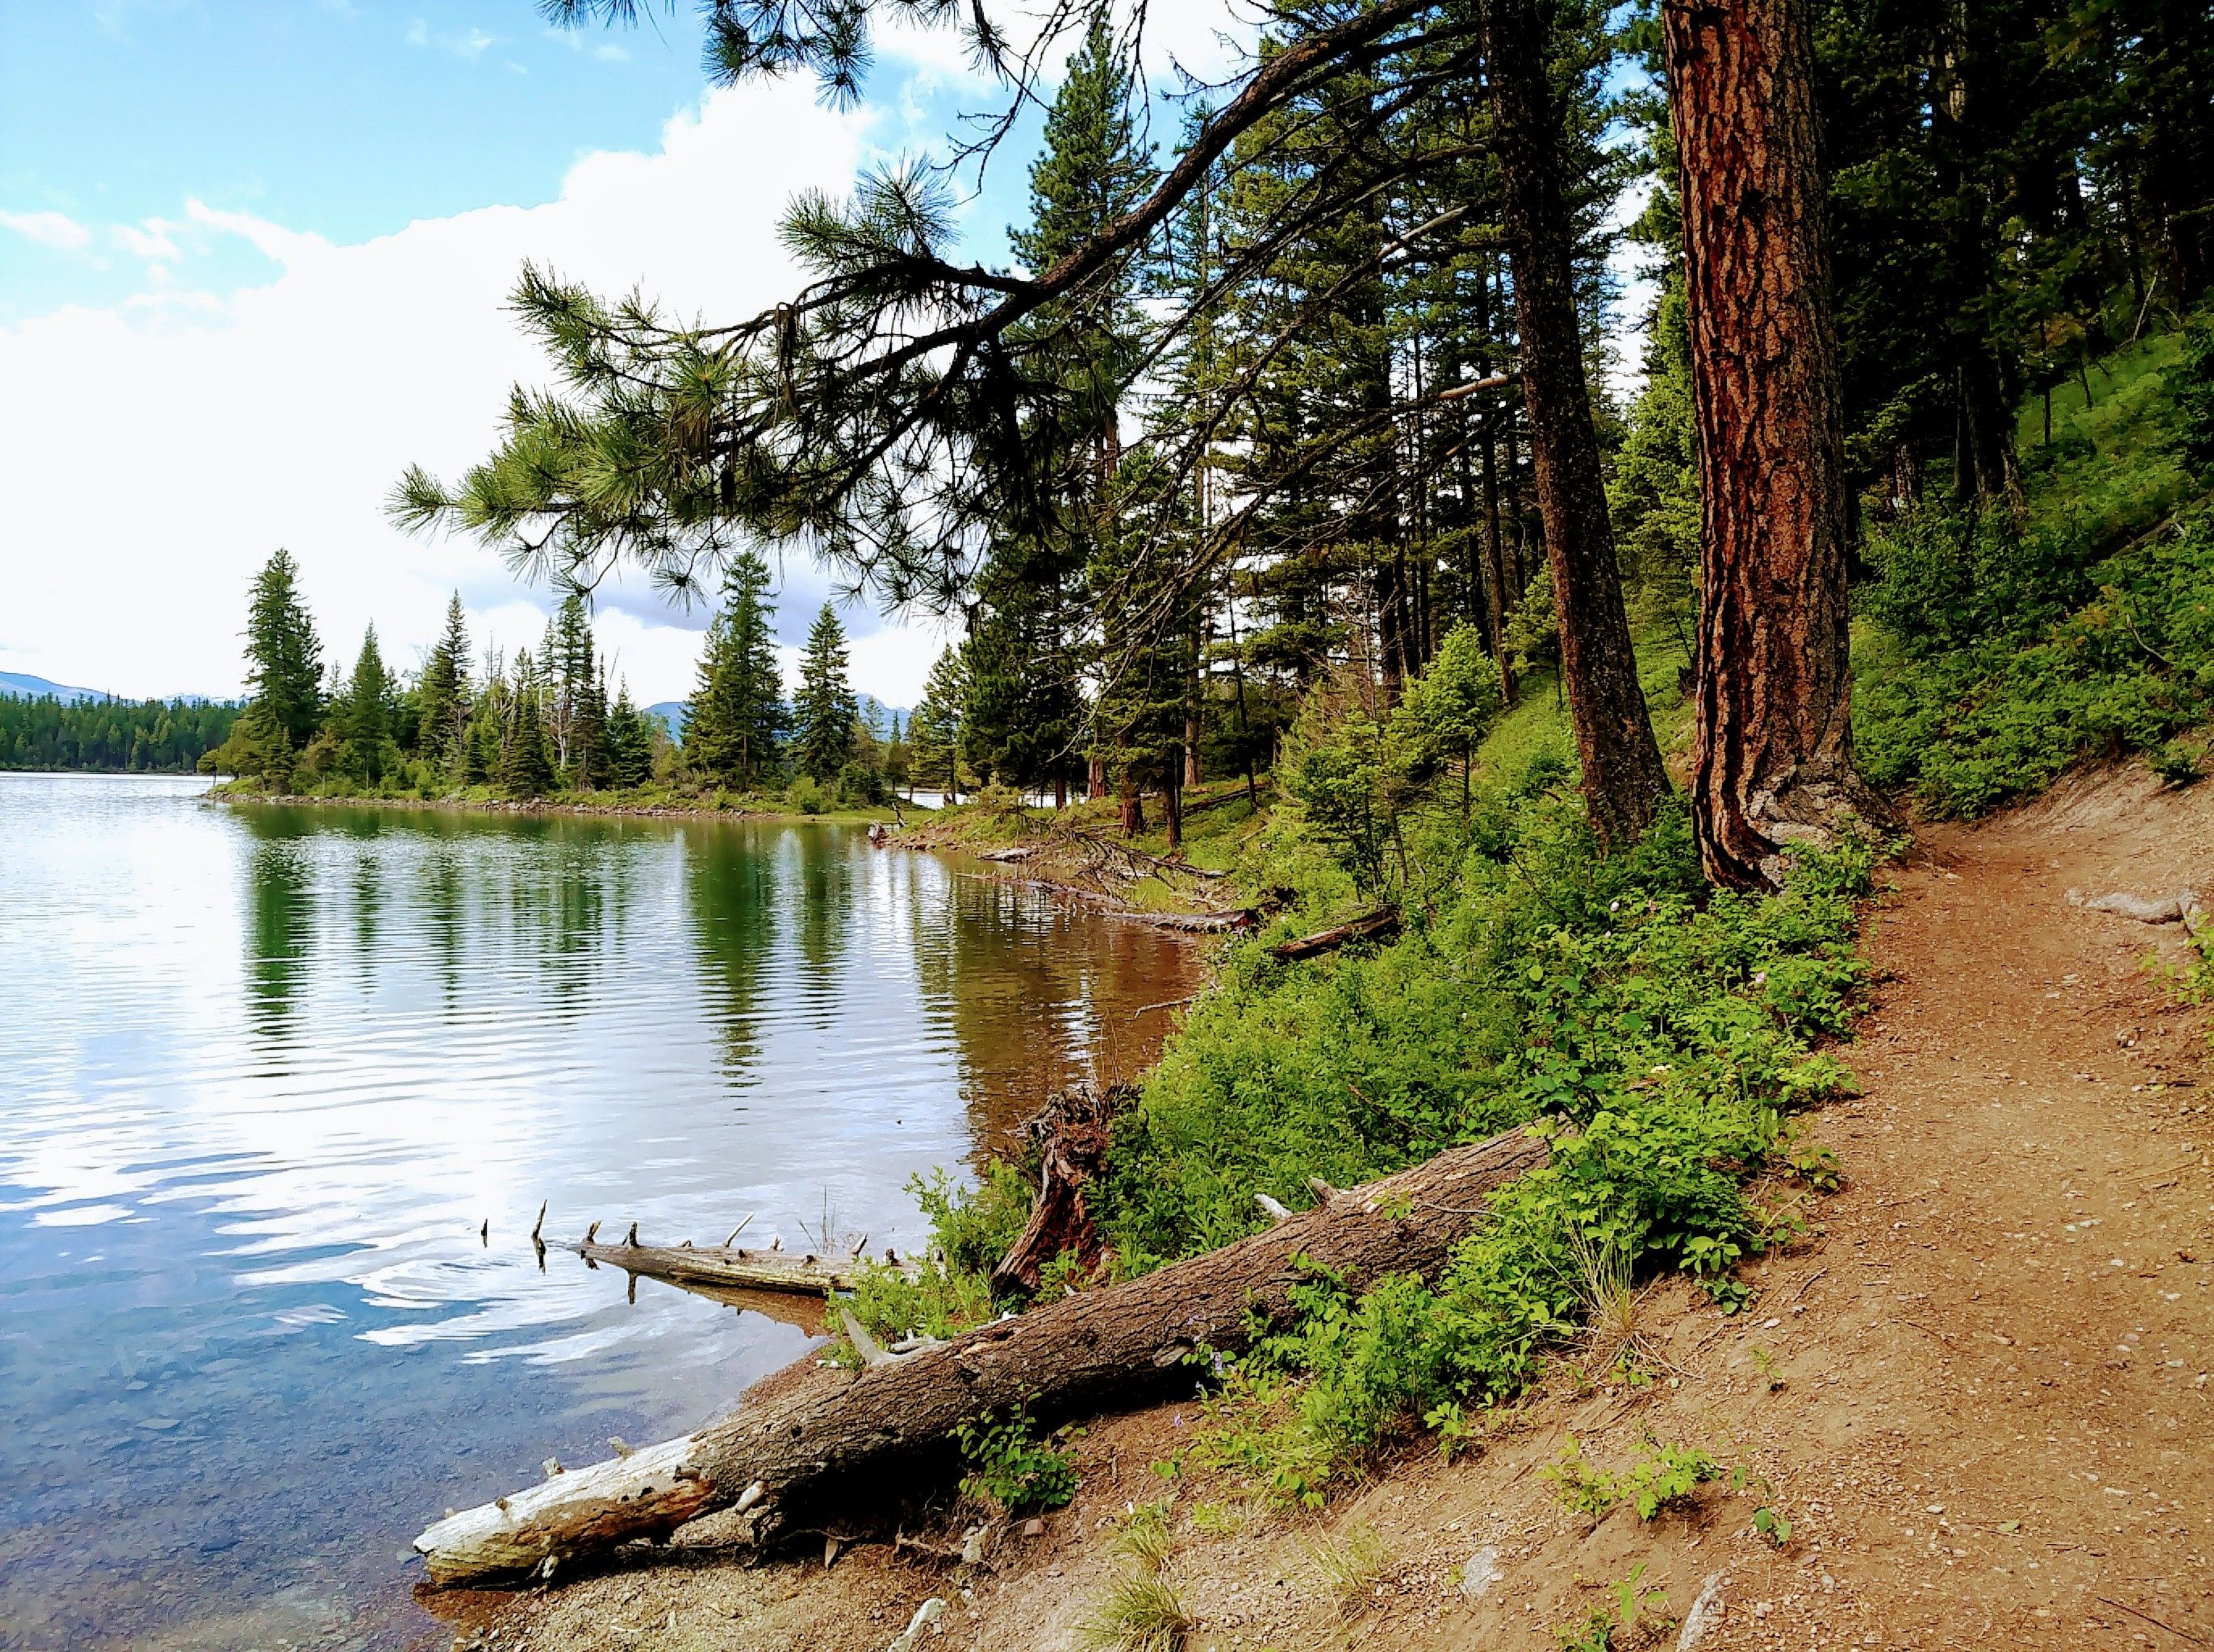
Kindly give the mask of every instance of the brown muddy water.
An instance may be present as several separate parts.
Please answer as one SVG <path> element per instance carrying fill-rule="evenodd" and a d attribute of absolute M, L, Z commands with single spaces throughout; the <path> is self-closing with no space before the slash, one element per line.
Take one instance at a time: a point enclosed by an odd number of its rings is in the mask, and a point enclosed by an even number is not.
<path fill-rule="evenodd" d="M 693 1426 L 810 1344 L 799 1324 L 675 1290 L 535 1252 L 528 1236 L 541 1200 L 550 1237 L 636 1222 L 647 1241 L 719 1240 L 746 1216 L 751 1238 L 812 1248 L 823 1231 L 908 1247 L 924 1235 L 909 1179 L 969 1164 L 1055 1083 L 1132 1074 L 1152 1058 L 1166 1018 L 1158 1006 L 1193 991 L 1201 961 L 1189 944 L 996 879 L 952 858 L 872 850 L 860 832 L 834 827 L 211 805 L 193 781 L 0 775 L 0 1649 L 442 1647 L 450 1636 L 412 1603 L 407 1541 L 427 1519 L 534 1478 L 544 1457 L 582 1461 Z"/>

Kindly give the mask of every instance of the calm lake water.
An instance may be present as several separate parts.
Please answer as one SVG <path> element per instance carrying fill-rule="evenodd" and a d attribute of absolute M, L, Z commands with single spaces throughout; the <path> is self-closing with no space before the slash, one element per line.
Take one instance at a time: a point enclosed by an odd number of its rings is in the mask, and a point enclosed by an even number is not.
<path fill-rule="evenodd" d="M 810 1248 L 823 1230 L 907 1247 L 925 1232 L 905 1184 L 920 1171 L 969 1162 L 1055 1083 L 1141 1065 L 1196 966 L 1183 944 L 926 856 L 878 851 L 841 828 L 212 805 L 190 781 L 0 775 L 0 1648 L 382 1648 L 445 1643 L 410 1597 L 407 1541 L 430 1517 L 535 1478 L 543 1457 L 595 1460 L 615 1434 L 641 1443 L 694 1426 L 810 1343 L 792 1308 L 736 1308 L 600 1270 L 528 1241 L 541 1200 L 553 1238 L 638 1222 L 645 1240 L 718 1241 L 747 1216 L 749 1238 Z"/>

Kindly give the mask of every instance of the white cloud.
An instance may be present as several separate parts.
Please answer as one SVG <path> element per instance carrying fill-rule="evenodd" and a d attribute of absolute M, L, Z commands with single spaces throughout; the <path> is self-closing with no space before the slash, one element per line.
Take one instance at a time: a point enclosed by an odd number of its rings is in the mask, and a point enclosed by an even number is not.
<path fill-rule="evenodd" d="M 498 39 L 477 27 L 455 34 L 433 32 L 424 19 L 417 18 L 411 21 L 403 36 L 407 44 L 419 47 L 433 47 L 465 59 L 475 59 Z"/>
<path fill-rule="evenodd" d="M 81 251 L 89 246 L 93 237 L 90 230 L 61 212 L 51 210 L 24 212 L 0 210 L 0 226 L 38 244 L 63 251 Z"/>
<path fill-rule="evenodd" d="M 173 234 L 180 227 L 157 216 L 144 219 L 137 225 L 119 224 L 110 226 L 109 235 L 114 244 L 129 255 L 153 263 L 174 262 L 182 258 L 182 251 Z"/>
<path fill-rule="evenodd" d="M 535 646 L 543 628 L 543 593 L 518 588 L 498 556 L 467 542 L 413 540 L 389 527 L 383 507 L 391 484 L 411 460 L 450 476 L 489 449 L 511 382 L 542 383 L 547 368 L 505 307 L 520 263 L 530 257 L 609 291 L 642 286 L 682 315 L 745 314 L 789 290 L 794 272 L 771 229 L 794 189 L 845 187 L 866 156 L 867 116 L 821 109 L 810 84 L 796 80 L 719 93 L 668 123 L 657 153 L 596 153 L 572 166 L 557 200 L 533 208 L 486 207 L 351 247 L 192 201 L 179 222 L 147 220 L 131 233 L 193 249 L 196 238 L 243 237 L 281 266 L 267 283 L 225 296 L 192 290 L 190 256 L 168 282 L 109 308 L 71 307 L 0 330 L 0 497 L 10 500 L 9 531 L 0 540 L 0 665 L 128 693 L 237 692 L 242 680 L 238 637 L 248 581 L 276 546 L 293 551 L 331 654 L 349 658 L 372 619 L 393 660 L 411 666 L 437 632 L 448 590 L 459 586 L 480 642 Z M 643 700 L 688 693 L 704 613 L 675 613 L 634 585 L 600 605 L 600 631 Z M 855 686 L 887 701 L 912 704 L 938 644 L 923 634 L 883 630 L 854 640 Z M 821 573 L 790 558 L 783 579 L 784 631 L 796 642 L 826 589 Z M 848 612 L 854 631 L 872 630 L 872 617 Z"/>
<path fill-rule="evenodd" d="M 630 60 L 630 54 L 625 47 L 613 43 L 605 43 L 596 47 L 592 54 L 597 60 L 608 62 L 626 62 Z"/>

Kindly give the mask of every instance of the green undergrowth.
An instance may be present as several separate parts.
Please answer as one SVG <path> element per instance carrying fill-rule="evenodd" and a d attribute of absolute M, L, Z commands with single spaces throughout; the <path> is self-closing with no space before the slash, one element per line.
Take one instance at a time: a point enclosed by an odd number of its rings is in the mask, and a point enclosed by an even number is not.
<path fill-rule="evenodd" d="M 1600 860 L 1563 799 L 1502 809 L 1479 833 L 1458 891 L 1393 948 L 1301 971 L 1238 960 L 1221 991 L 1171 1052 L 1117 1142 L 1109 1220 L 1127 1254 L 1181 1255 L 1257 1227 L 1256 1189 L 1292 1199 L 1306 1166 L 1351 1184 L 1497 1130 L 1525 1124 L 1553 1139 L 1551 1161 L 1499 1191 L 1437 1279 L 1394 1275 L 1357 1291 L 1318 1270 L 1296 1292 L 1298 1314 L 1226 1370 L 1188 1466 L 1231 1472 L 1292 1503 L 1319 1503 L 1330 1480 L 1379 1448 L 1428 1429 L 1449 1453 L 1532 1379 L 1549 1352 L 1574 1344 L 1592 1301 L 1591 1255 L 1612 1251 L 1638 1277 L 1680 1269 L 1701 1282 L 1726 1312 L 1747 1300 L 1734 1266 L 1797 1230 L 1747 1196 L 1754 1179 L 1831 1173 L 1826 1155 L 1797 1137 L 1794 1108 L 1844 1088 L 1849 1075 L 1822 1044 L 1847 1028 L 1860 966 L 1854 955 L 1855 901 L 1867 891 L 1875 851 L 1864 844 L 1801 857 L 1786 893 L 1764 899 L 1699 893 L 1679 822 L 1667 822 L 1637 853 Z"/>
<path fill-rule="evenodd" d="M 1350 1186 L 1499 1131 L 1527 1126 L 1551 1138 L 1550 1162 L 1498 1192 L 1439 1276 L 1350 1282 L 1316 1271 L 1298 1289 L 1291 1322 L 1263 1326 L 1241 1360 L 1207 1362 L 1208 1424 L 1179 1466 L 1232 1472 L 1293 1502 L 1318 1502 L 1330 1481 L 1385 1444 L 1429 1431 L 1451 1452 L 1581 1333 L 1595 1253 L 1618 1259 L 1629 1276 L 1686 1271 L 1728 1312 L 1747 1299 L 1734 1267 L 1794 1229 L 1747 1195 L 1757 1179 L 1834 1175 L 1828 1155 L 1798 1136 L 1793 1112 L 1850 1082 L 1827 1045 L 1849 1032 L 1856 984 L 1855 919 L 1879 851 L 1863 840 L 1799 856 L 1784 892 L 1764 898 L 1713 891 L 1699 877 L 1687 820 L 1670 811 L 1640 844 L 1600 855 L 1575 789 L 1564 716 L 1533 692 L 1469 740 L 1466 723 L 1437 722 L 1477 759 L 1465 777 L 1426 734 L 1384 726 L 1355 709 L 1311 721 L 1288 746 L 1283 805 L 1234 829 L 1241 890 L 1270 889 L 1283 910 L 1263 931 L 1224 947 L 1214 978 L 1121 1119 L 1091 1207 L 1125 1277 L 1228 1242 L 1267 1225 L 1257 1194 L 1302 1206 L 1310 1176 Z M 920 1278 L 865 1276 L 852 1306 L 875 1337 L 946 1332 L 994 1312 L 985 1276 L 1021 1225 L 1031 1181 L 1022 1167 L 995 1167 L 969 1192 L 943 1180 L 919 1187 L 936 1240 Z M 1381 899 L 1401 911 L 1399 938 L 1287 965 L 1270 957 L 1270 943 Z"/>
<path fill-rule="evenodd" d="M 2095 369 L 2090 405 L 2076 389 L 2058 399 L 2052 443 L 2042 443 L 2042 406 L 2026 415 L 2022 435 L 2027 508 L 2018 521 L 1998 510 L 1977 517 L 1931 506 L 1870 528 L 1868 550 L 1879 576 L 1857 598 L 1855 731 L 1863 770 L 1879 787 L 1911 789 L 1927 814 L 1969 818 L 2037 791 L 2079 759 L 2146 753 L 2167 778 L 2195 778 L 2204 747 L 2186 735 L 2214 713 L 2214 506 L 2205 495 L 2211 476 L 2190 450 L 2188 407 L 2214 363 L 2198 337 L 2213 325 L 2202 317 L 2192 334 L 2154 338 Z"/>

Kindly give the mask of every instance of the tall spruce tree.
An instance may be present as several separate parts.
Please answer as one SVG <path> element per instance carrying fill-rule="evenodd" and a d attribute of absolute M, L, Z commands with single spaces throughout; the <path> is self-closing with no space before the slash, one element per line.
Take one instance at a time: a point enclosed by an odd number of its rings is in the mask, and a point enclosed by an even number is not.
<path fill-rule="evenodd" d="M 436 765 L 447 765 L 456 749 L 469 718 L 468 640 L 465 614 L 457 591 L 450 595 L 443 632 L 425 661 L 417 687 L 419 710 L 416 747 L 420 756 Z"/>
<path fill-rule="evenodd" d="M 254 773 L 281 785 L 289 783 L 294 760 L 316 735 L 323 705 L 321 651 L 313 622 L 298 593 L 297 564 L 287 550 L 278 549 L 257 576 L 252 588 L 246 639 L 249 704 L 244 719 Z"/>
<path fill-rule="evenodd" d="M 339 770 L 353 781 L 374 787 L 381 784 L 393 767 L 397 755 L 391 733 L 394 685 L 382 658 L 374 625 L 365 629 L 363 643 L 344 692 L 331 706 L 330 731 L 337 741 Z"/>
<path fill-rule="evenodd" d="M 497 783 L 511 798 L 529 799 L 541 796 L 553 789 L 556 777 L 547 731 L 544 703 L 547 695 L 539 669 L 527 649 L 517 651 L 509 698 L 508 717 L 500 753 Z"/>
<path fill-rule="evenodd" d="M 967 700 L 961 653 L 951 648 L 943 650 L 930 672 L 921 699 L 911 712 L 907 730 L 911 780 L 941 788 L 949 802 L 957 800 L 959 789 L 959 755 L 963 709 Z"/>
<path fill-rule="evenodd" d="M 626 683 L 620 688 L 608 714 L 605 747 L 605 784 L 616 789 L 630 789 L 642 785 L 652 777 L 652 738 L 645 716 L 633 704 Z"/>
<path fill-rule="evenodd" d="M 978 580 L 964 663 L 969 698 L 962 713 L 962 752 L 977 772 L 1024 789 L 1050 784 L 1061 802 L 1075 764 L 1084 714 L 1081 647 L 1088 626 L 1084 570 L 1100 534 L 1121 448 L 1120 411 L 1140 361 L 1145 329 L 1135 304 L 1137 271 L 1125 265 L 1042 310 L 1022 331 L 1053 391 L 1031 413 L 1026 436 L 1046 507 L 1026 530 L 995 534 Z M 1136 136 L 1130 66 L 1102 8 L 1094 11 L 1047 115 L 1041 154 L 1030 170 L 1030 223 L 1009 230 L 1014 254 L 1031 271 L 1046 270 L 1127 213 L 1152 188 L 1158 174 Z"/>
<path fill-rule="evenodd" d="M 541 662 L 548 678 L 548 720 L 556 765 L 563 782 L 574 789 L 589 789 L 599 783 L 603 765 L 606 714 L 590 624 L 582 593 L 572 588 L 565 597 L 555 615 Z"/>
<path fill-rule="evenodd" d="M 793 758 L 798 771 L 823 783 L 834 783 L 855 753 L 857 704 L 847 681 L 848 663 L 845 632 L 831 604 L 825 602 L 811 627 L 801 665 L 801 680 L 794 707 Z"/>
<path fill-rule="evenodd" d="M 759 787 L 775 774 L 786 723 L 774 637 L 770 572 L 759 553 L 749 550 L 732 557 L 725 570 L 720 609 L 709 626 L 699 668 L 698 684 L 688 713 L 683 741 L 687 760 L 697 773 L 720 784 L 741 788 Z"/>

